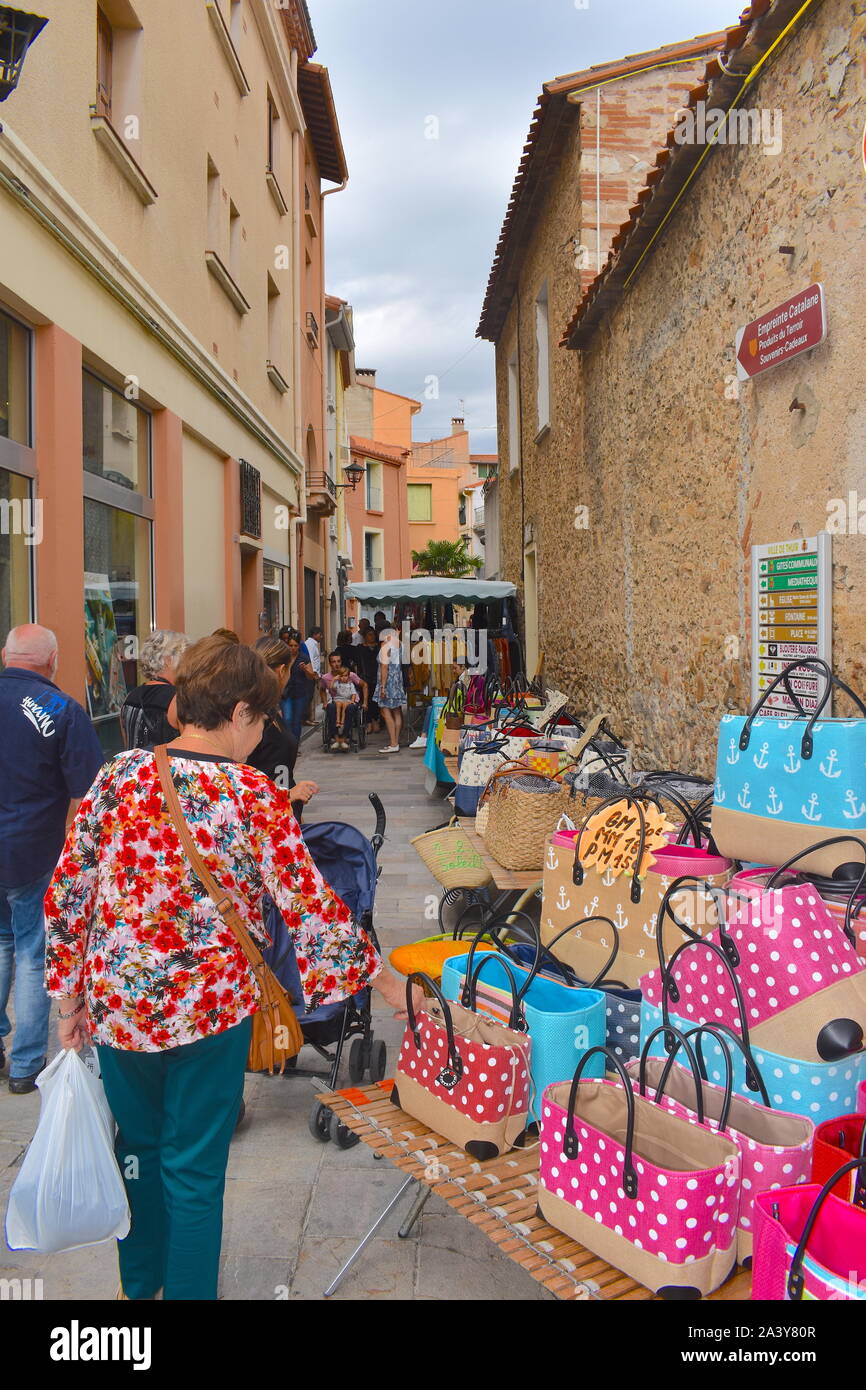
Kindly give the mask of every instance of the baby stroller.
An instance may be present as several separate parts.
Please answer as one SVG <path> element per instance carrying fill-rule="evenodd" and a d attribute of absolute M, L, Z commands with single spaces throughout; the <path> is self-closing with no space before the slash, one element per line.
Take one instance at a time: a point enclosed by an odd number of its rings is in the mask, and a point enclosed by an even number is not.
<path fill-rule="evenodd" d="M 273 942 L 264 956 L 299 1009 L 298 1017 L 305 1042 L 329 1064 L 329 1072 L 302 1070 L 296 1057 L 287 1065 L 295 1075 L 323 1078 L 331 1091 L 336 1087 L 344 1045 L 351 1038 L 348 1062 L 350 1080 L 359 1085 L 367 1075 L 372 1082 L 384 1079 L 387 1065 L 386 1043 L 372 1034 L 370 988 L 346 999 L 303 1014 L 303 995 L 291 937 L 276 906 L 271 902 L 266 911 L 266 925 Z M 381 801 L 373 792 L 368 796 L 376 815 L 375 833 L 369 840 L 353 826 L 340 822 L 311 823 L 301 827 L 305 843 L 320 872 L 379 948 L 372 920 L 376 886 L 381 871 L 376 860 L 384 840 L 386 817 Z M 319 1142 L 333 1141 L 341 1148 L 350 1149 L 359 1139 L 323 1105 L 315 1101 L 309 1117 L 309 1130 Z"/>

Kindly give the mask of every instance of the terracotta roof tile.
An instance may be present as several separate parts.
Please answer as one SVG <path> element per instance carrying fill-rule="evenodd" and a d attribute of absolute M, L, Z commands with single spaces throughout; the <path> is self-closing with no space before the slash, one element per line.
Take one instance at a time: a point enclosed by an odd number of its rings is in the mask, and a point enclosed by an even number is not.
<path fill-rule="evenodd" d="M 298 93 L 313 146 L 321 177 L 337 184 L 349 177 L 328 70 L 320 64 L 307 62 L 298 68 Z"/>
<path fill-rule="evenodd" d="M 350 439 L 350 447 L 351 451 L 359 454 L 372 456 L 377 459 L 395 463 L 402 465 L 410 454 L 411 450 L 405 450 L 376 441 L 352 435 Z"/>

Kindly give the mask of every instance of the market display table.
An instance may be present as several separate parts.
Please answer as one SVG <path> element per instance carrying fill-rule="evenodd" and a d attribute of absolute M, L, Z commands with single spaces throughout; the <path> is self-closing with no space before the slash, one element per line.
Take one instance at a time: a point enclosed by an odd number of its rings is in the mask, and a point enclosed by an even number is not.
<path fill-rule="evenodd" d="M 406 1181 L 324 1294 L 332 1294 L 378 1228 L 406 1191 L 414 1190 L 415 1202 L 398 1235 L 407 1237 L 431 1193 L 435 1193 L 490 1238 L 510 1258 L 559 1299 L 577 1301 L 599 1300 L 644 1301 L 656 1297 L 647 1289 L 548 1224 L 537 1214 L 538 1150 L 536 1146 L 484 1162 L 473 1160 L 463 1150 L 390 1103 L 392 1080 L 319 1095 L 318 1099 L 369 1147 L 407 1175 Z M 751 1275 L 738 1269 L 721 1289 L 709 1297 L 714 1300 L 745 1301 L 750 1297 Z"/>
<path fill-rule="evenodd" d="M 458 822 L 472 847 L 481 857 L 491 876 L 496 887 L 501 890 L 523 890 L 541 886 L 542 878 L 542 870 L 530 871 L 514 871 L 506 869 L 490 855 L 483 838 L 476 832 L 474 818 L 460 817 Z"/>

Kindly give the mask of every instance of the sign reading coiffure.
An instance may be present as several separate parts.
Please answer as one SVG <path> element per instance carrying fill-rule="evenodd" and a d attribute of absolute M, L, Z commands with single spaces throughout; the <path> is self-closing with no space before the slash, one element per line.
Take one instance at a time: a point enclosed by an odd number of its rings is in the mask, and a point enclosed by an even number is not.
<path fill-rule="evenodd" d="M 795 356 L 816 346 L 824 340 L 827 331 L 825 298 L 822 284 L 813 284 L 807 289 L 768 311 L 737 332 L 736 343 L 737 372 L 740 380 L 747 380 Z"/>

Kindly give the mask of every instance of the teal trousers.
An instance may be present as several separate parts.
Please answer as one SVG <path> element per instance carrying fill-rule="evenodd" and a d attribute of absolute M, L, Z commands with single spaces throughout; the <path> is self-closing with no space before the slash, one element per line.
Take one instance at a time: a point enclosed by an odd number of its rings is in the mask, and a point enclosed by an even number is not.
<path fill-rule="evenodd" d="M 213 1300 L 217 1298 L 225 1178 L 229 1149 L 243 1094 L 246 1061 L 252 1024 L 249 1018 L 233 1028 L 186 1045 L 157 1052 L 125 1051 L 101 1045 L 97 1048 L 105 1093 L 118 1127 L 115 1152 L 123 1175 L 131 1211 L 131 1232 L 118 1244 L 122 1288 L 129 1299 L 149 1299 L 162 1287 L 165 1300 Z"/>

